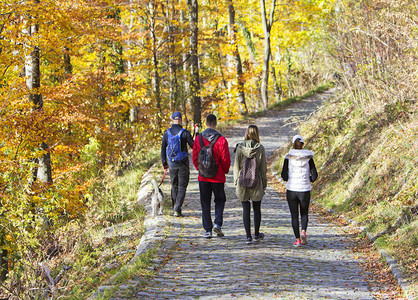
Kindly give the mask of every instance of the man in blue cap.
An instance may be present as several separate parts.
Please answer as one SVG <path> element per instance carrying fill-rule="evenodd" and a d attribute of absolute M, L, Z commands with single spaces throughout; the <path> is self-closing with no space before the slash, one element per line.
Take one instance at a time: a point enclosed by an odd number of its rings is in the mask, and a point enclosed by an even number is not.
<path fill-rule="evenodd" d="M 164 169 L 169 169 L 169 171 L 171 182 L 171 196 L 173 208 L 173 215 L 177 217 L 183 217 L 182 208 L 189 180 L 190 171 L 189 164 L 187 144 L 192 148 L 194 142 L 190 132 L 182 127 L 182 116 L 180 112 L 176 111 L 171 115 L 172 122 L 172 126 L 164 133 L 161 146 L 161 159 Z"/>

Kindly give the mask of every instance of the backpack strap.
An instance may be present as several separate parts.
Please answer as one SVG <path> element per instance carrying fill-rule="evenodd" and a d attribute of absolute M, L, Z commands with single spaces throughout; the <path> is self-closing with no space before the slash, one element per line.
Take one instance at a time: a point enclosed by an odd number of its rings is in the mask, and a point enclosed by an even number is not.
<path fill-rule="evenodd" d="M 183 128 L 181 128 L 177 135 L 180 137 L 181 137 L 182 133 L 186 130 Z"/>
<path fill-rule="evenodd" d="M 202 134 L 199 134 L 199 139 L 200 147 L 203 147 L 204 145 Z"/>
<path fill-rule="evenodd" d="M 172 136 L 170 137 L 179 136 L 181 137 L 181 134 L 186 130 L 183 128 L 182 127 L 176 135 L 174 135 L 172 134 L 170 128 L 167 129 L 167 130 L 169 137 Z"/>
<path fill-rule="evenodd" d="M 216 142 L 221 136 L 222 135 L 219 134 L 215 135 L 215 137 L 211 142 L 209 146 L 212 147 L 213 147 Z"/>
<path fill-rule="evenodd" d="M 215 137 L 210 143 L 207 147 L 211 147 L 209 148 L 213 147 L 216 142 L 221 136 L 222 135 L 218 134 L 216 135 L 215 136 Z M 204 144 L 203 139 L 203 138 L 202 134 L 199 134 L 199 142 L 201 147 L 206 147 Z"/>

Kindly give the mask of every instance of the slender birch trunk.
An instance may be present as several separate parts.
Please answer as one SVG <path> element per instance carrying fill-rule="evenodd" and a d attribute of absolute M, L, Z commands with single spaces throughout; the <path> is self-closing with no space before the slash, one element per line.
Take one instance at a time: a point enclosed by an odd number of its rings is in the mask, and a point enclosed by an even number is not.
<path fill-rule="evenodd" d="M 269 65 L 271 53 L 270 38 L 271 27 L 272 27 L 275 8 L 275 4 L 276 0 L 272 1 L 269 19 L 268 21 L 267 16 L 265 4 L 265 0 L 260 0 L 261 11 L 262 19 L 262 23 L 264 35 L 264 50 L 263 67 L 263 71 L 261 87 L 262 104 L 262 108 L 265 109 L 267 108 L 269 103 L 268 98 L 268 89 L 269 69 Z"/>
<path fill-rule="evenodd" d="M 161 121 L 162 111 L 161 102 L 160 79 L 158 68 L 158 63 L 159 65 L 157 53 L 158 43 L 155 30 L 155 25 L 156 11 L 154 3 L 149 3 L 150 19 L 150 33 L 152 41 L 152 48 L 153 52 L 152 56 L 153 70 L 153 78 L 152 78 L 154 98 L 156 102 L 157 112 L 158 110 L 157 119 L 157 126 L 160 131 L 162 127 Z"/>
<path fill-rule="evenodd" d="M 166 5 L 166 31 L 168 34 L 168 44 L 169 50 L 168 59 L 169 81 L 169 93 L 170 107 L 173 112 L 177 108 L 179 103 L 177 75 L 177 65 L 175 57 L 175 40 L 173 20 L 175 19 L 176 14 L 176 10 L 175 3 L 172 3 L 172 1 L 167 0 Z"/>
<path fill-rule="evenodd" d="M 190 17 L 189 19 L 190 25 L 190 35 L 191 33 L 190 42 L 190 48 L 191 80 L 190 84 L 192 101 L 193 105 L 193 109 L 194 123 L 201 125 L 201 110 L 200 87 L 199 69 L 198 48 L 198 0 L 188 0 L 189 13 Z"/>
<path fill-rule="evenodd" d="M 183 51 L 182 58 L 183 75 L 184 87 L 184 91 L 180 97 L 182 97 L 182 102 L 181 100 L 185 120 L 187 125 L 189 122 L 187 115 L 187 108 L 190 107 L 192 108 L 190 89 L 190 83 L 188 74 L 189 66 L 189 59 L 190 53 L 186 51 Z M 185 38 L 187 35 L 185 28 L 186 28 L 186 22 L 183 9 L 181 9 L 179 15 L 180 15 L 180 19 L 182 38 L 182 48 L 185 49 L 189 47 L 187 43 L 187 39 Z"/>
<path fill-rule="evenodd" d="M 245 39 L 248 52 L 250 59 L 254 66 L 256 68 L 259 64 L 255 58 L 256 54 L 254 44 L 252 41 L 252 35 L 248 29 L 248 28 L 243 25 L 245 24 L 239 23 Z M 257 103 L 261 102 L 261 88 L 259 82 L 261 81 L 261 77 L 257 74 L 254 79 L 256 90 L 255 92 L 251 92 L 251 95 L 255 94 Z M 254 100 L 253 96 L 252 99 Z"/>
<path fill-rule="evenodd" d="M 228 11 L 229 9 L 229 19 L 230 31 L 231 43 L 233 46 L 233 56 L 235 65 L 236 73 L 236 77 L 238 88 L 238 102 L 243 105 L 244 109 L 244 114 L 248 114 L 248 110 L 246 105 L 244 89 L 244 83 L 241 59 L 236 38 L 237 32 L 237 28 L 235 22 L 235 11 L 232 0 L 229 0 Z"/>
<path fill-rule="evenodd" d="M 276 102 L 280 102 L 284 99 L 282 99 L 282 95 L 281 86 L 279 86 L 279 84 L 277 80 L 276 71 L 274 66 L 272 63 L 271 70 L 271 71 L 273 82 L 274 87 L 275 95 Z M 273 62 L 273 58 L 272 55 L 270 60 Z"/>

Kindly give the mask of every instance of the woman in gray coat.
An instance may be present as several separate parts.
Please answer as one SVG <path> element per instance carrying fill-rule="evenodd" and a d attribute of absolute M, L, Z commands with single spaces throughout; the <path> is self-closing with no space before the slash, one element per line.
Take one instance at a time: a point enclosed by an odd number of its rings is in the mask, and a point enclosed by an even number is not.
<path fill-rule="evenodd" d="M 233 172 L 234 174 L 234 183 L 236 187 L 236 195 L 242 203 L 243 211 L 243 221 L 247 237 L 246 242 L 248 244 L 252 243 L 250 214 L 251 210 L 251 202 L 254 212 L 254 223 L 255 235 L 254 242 L 258 242 L 264 238 L 264 234 L 259 232 L 261 221 L 261 201 L 265 193 L 265 190 L 267 186 L 267 169 L 265 151 L 264 147 L 260 143 L 258 126 L 254 125 L 250 125 L 245 133 L 244 142 L 237 144 L 235 151 L 236 152 Z M 244 187 L 241 182 L 240 179 L 244 163 L 244 161 L 255 157 L 256 168 L 254 186 L 252 187 Z"/>

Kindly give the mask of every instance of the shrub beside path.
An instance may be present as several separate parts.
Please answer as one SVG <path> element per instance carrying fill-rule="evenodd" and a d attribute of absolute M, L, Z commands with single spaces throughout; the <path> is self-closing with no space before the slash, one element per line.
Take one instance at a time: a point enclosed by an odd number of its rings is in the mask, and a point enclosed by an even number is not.
<path fill-rule="evenodd" d="M 385 298 L 379 291 L 370 289 L 366 277 L 359 264 L 363 258 L 350 250 L 353 242 L 350 236 L 350 227 L 331 225 L 319 217 L 311 214 L 308 230 L 308 245 L 300 248 L 293 248 L 294 239 L 290 223 L 290 216 L 285 198 L 269 186 L 262 203 L 262 217 L 261 232 L 265 233 L 265 239 L 257 244 L 246 245 L 242 217 L 241 205 L 234 192 L 232 169 L 227 176 L 226 190 L 227 200 L 225 208 L 223 230 L 226 237 L 208 239 L 202 238 L 204 231 L 201 224 L 200 204 L 196 170 L 191 166 L 191 177 L 183 210 L 185 218 L 165 217 L 156 217 L 167 221 L 171 224 L 166 228 L 162 242 L 156 253 L 152 266 L 156 274 L 147 281 L 134 275 L 115 290 L 111 299 L 226 299 L 230 298 L 263 299 L 277 298 L 282 299 L 364 299 Z M 332 96 L 332 90 L 293 104 L 281 112 L 270 112 L 254 121 L 260 128 L 261 140 L 266 149 L 266 155 L 272 157 L 276 149 L 286 144 L 295 133 L 298 123 L 308 116 L 326 99 Z M 241 141 L 248 123 L 224 131 L 228 140 L 232 154 L 236 143 Z M 165 180 L 163 189 L 169 198 L 169 180 Z"/>

